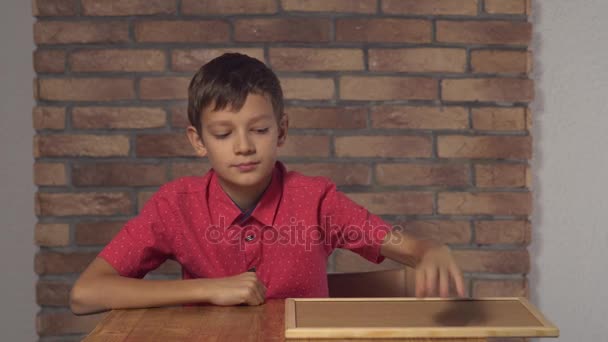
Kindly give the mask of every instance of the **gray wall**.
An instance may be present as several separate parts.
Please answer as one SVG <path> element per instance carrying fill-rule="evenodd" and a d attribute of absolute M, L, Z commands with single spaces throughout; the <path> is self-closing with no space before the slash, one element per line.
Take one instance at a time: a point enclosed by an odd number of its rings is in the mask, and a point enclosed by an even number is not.
<path fill-rule="evenodd" d="M 573 1 L 569 0 L 535 0 L 535 72 L 537 96 L 533 106 L 536 117 L 533 135 L 535 141 L 534 174 L 534 203 L 531 289 L 533 300 L 550 319 L 561 328 L 561 341 L 605 341 L 607 329 L 605 321 L 608 314 L 608 166 L 608 22 L 605 16 L 608 11 L 608 0 Z"/>
<path fill-rule="evenodd" d="M 535 144 L 534 172 L 535 178 L 535 202 L 531 284 L 533 300 L 549 318 L 561 328 L 561 341 L 599 341 L 606 336 L 604 320 L 608 315 L 608 296 L 605 289 L 608 285 L 608 179 L 608 44 L 608 23 L 604 17 L 608 10 L 608 2 L 604 0 L 588 0 L 583 2 L 564 0 L 535 0 L 535 54 L 537 89 L 537 99 L 534 104 L 535 116 L 534 138 Z M 31 109 L 34 104 L 32 97 L 32 20 L 29 1 L 5 0 L 5 10 L 0 13 L 0 41 L 2 48 L 0 95 L 0 146 L 2 159 L 0 179 L 2 192 L 0 211 L 2 235 L 0 239 L 0 264 L 2 305 L 0 309 L 0 328 L 2 340 L 27 341 L 35 340 L 35 317 L 33 258 L 35 251 L 32 241 L 35 218 L 33 213 L 32 154 L 32 136 Z"/>
<path fill-rule="evenodd" d="M 32 31 L 33 19 L 31 15 L 31 2 L 22 0 L 3 0 L 3 9 L 0 13 L 0 45 L 1 49 L 0 70 L 0 186 L 1 196 L 0 215 L 1 219 L 0 254 L 0 292 L 1 296 L 0 313 L 0 341 L 36 341 L 35 326 L 35 278 L 33 270 L 33 258 L 35 251 L 33 243 L 33 229 L 35 222 L 33 197 L 35 189 L 32 178 L 33 171 L 32 138 L 34 131 L 32 127 L 31 111 L 34 104 L 32 89 L 32 82 L 34 75 L 32 64 L 32 52 L 34 48 Z"/>

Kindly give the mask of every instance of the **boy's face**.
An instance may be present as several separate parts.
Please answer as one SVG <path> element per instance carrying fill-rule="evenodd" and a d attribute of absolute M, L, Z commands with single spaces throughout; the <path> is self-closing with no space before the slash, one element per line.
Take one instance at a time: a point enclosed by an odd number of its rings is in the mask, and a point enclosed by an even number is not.
<path fill-rule="evenodd" d="M 195 128 L 190 126 L 187 131 L 189 139 L 199 156 L 207 156 L 221 183 L 225 190 L 254 192 L 267 185 L 271 176 L 278 152 L 278 147 L 283 145 L 286 137 L 288 122 L 287 116 L 283 115 L 281 121 L 278 123 L 270 100 L 265 95 L 249 94 L 241 110 L 234 112 L 230 107 L 217 111 L 205 111 L 202 117 L 201 139 L 197 133 Z"/>

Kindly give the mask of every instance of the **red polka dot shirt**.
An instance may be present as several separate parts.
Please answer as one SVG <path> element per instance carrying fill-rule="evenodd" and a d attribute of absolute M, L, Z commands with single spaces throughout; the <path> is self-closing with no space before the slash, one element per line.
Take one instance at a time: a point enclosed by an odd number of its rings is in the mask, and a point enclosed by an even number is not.
<path fill-rule="evenodd" d="M 183 279 L 224 277 L 236 275 L 254 268 L 259 279 L 267 287 L 266 298 L 309 297 L 328 297 L 326 270 L 328 257 L 335 248 L 344 248 L 356 252 L 371 262 L 380 263 L 385 259 L 380 253 L 381 243 L 392 226 L 348 198 L 327 177 L 310 177 L 294 171 L 287 172 L 283 163 L 276 161 L 271 182 L 252 211 L 244 213 L 223 190 L 213 169 L 200 177 L 183 177 L 162 186 L 145 205 L 139 215 L 129 220 L 118 234 L 98 255 L 108 262 L 123 276 L 140 278 L 170 258 L 181 264 Z"/>

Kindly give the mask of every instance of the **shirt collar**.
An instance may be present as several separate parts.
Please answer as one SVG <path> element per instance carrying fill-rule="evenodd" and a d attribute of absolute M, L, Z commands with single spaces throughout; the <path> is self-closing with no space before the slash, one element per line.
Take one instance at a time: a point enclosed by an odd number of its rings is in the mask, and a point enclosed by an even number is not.
<path fill-rule="evenodd" d="M 211 220 L 213 224 L 227 226 L 232 225 L 235 221 L 239 222 L 244 214 L 223 189 L 213 168 L 209 187 L 208 200 Z M 282 183 L 286 168 L 282 162 L 277 161 L 273 169 L 271 181 L 267 188 L 262 195 L 251 215 L 253 217 L 265 226 L 273 226 L 278 208 L 279 203 L 282 196 Z M 223 217 L 223 222 L 220 218 Z"/>

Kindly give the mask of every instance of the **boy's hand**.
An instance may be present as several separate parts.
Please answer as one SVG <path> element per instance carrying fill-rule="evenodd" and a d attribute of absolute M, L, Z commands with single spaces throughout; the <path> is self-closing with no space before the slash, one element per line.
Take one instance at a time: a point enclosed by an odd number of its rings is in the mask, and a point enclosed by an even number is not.
<path fill-rule="evenodd" d="M 435 296 L 447 297 L 449 294 L 449 286 L 450 280 L 454 282 L 458 295 L 462 297 L 465 297 L 464 282 L 463 277 L 459 268 L 456 264 L 447 246 L 439 244 L 430 248 L 425 252 L 416 268 L 416 297 Z"/>
<path fill-rule="evenodd" d="M 243 304 L 252 305 L 259 305 L 264 303 L 266 288 L 258 279 L 255 272 L 246 272 L 238 275 L 224 278 L 205 279 L 209 286 L 205 290 L 209 299 L 208 302 L 212 304 L 226 306 Z"/>

